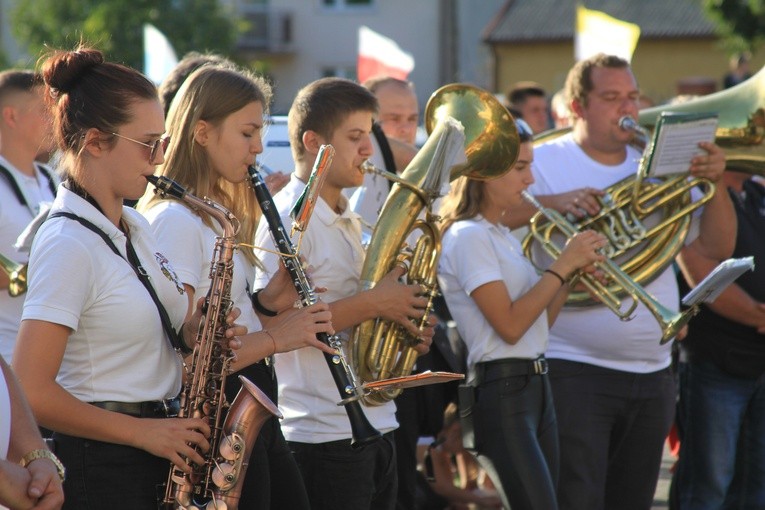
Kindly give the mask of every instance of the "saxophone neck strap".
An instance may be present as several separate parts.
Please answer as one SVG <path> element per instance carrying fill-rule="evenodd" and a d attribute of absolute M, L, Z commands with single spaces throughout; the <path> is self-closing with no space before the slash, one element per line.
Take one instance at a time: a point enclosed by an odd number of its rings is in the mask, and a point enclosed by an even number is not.
<path fill-rule="evenodd" d="M 167 337 L 173 349 L 178 350 L 184 354 L 192 352 L 186 345 L 181 335 L 173 328 L 167 312 L 158 297 L 152 285 L 148 274 L 138 258 L 137 254 L 128 235 L 126 244 L 127 260 L 123 257 L 114 243 L 105 232 L 89 221 L 75 214 L 67 212 L 59 211 L 48 216 L 48 220 L 55 217 L 65 217 L 76 221 L 101 237 L 109 248 L 118 256 L 130 264 L 138 278 L 144 286 L 153 300 L 158 312 Z"/>

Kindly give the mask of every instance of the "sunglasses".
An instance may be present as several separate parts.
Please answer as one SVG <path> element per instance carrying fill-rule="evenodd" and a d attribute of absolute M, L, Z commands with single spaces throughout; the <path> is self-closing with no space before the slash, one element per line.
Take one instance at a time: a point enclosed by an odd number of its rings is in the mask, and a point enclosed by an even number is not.
<path fill-rule="evenodd" d="M 161 146 L 163 154 L 165 153 L 169 144 L 170 140 L 169 136 L 163 136 L 151 143 L 146 143 L 117 133 L 113 132 L 110 134 L 141 145 L 150 149 L 149 158 L 149 163 L 151 164 L 155 163 L 158 152 Z"/>

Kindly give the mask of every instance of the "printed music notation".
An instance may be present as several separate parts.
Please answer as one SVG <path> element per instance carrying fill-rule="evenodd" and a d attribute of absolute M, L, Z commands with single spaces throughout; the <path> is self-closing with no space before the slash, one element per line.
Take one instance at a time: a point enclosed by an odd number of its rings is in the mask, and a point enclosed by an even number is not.
<path fill-rule="evenodd" d="M 701 141 L 714 142 L 718 121 L 717 114 L 687 114 L 664 112 L 658 122 L 654 135 L 648 170 L 648 176 L 660 176 L 687 172 L 692 158 L 705 152 L 697 145 Z"/>

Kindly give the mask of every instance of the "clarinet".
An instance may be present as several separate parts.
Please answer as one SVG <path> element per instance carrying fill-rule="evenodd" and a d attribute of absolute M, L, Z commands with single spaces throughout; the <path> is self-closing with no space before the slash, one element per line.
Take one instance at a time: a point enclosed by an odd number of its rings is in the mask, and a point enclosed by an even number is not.
<path fill-rule="evenodd" d="M 336 354 L 323 353 L 342 400 L 338 405 L 343 405 L 349 418 L 352 432 L 351 448 L 357 448 L 381 438 L 382 434 L 370 424 L 359 401 L 362 396 L 355 383 L 355 376 L 342 353 L 339 337 L 317 332 L 317 339 L 336 350 Z M 269 227 L 274 243 L 297 291 L 302 306 L 309 306 L 316 303 L 318 299 L 298 257 L 290 238 L 287 234 L 269 191 L 255 166 L 250 166 L 248 170 L 251 186 Z"/>

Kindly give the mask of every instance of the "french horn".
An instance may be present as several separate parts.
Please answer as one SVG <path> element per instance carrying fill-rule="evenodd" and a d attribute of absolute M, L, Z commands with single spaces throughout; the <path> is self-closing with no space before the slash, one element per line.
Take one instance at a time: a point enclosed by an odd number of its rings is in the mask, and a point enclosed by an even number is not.
<path fill-rule="evenodd" d="M 452 166 L 449 170 L 449 181 L 465 175 L 477 179 L 488 179 L 502 175 L 511 167 L 518 155 L 519 139 L 515 124 L 507 109 L 489 92 L 468 84 L 449 84 L 435 91 L 429 100 L 424 114 L 429 139 L 399 177 L 393 179 L 394 185 L 381 211 L 369 244 L 361 275 L 361 290 L 370 289 L 398 263 L 408 267 L 406 283 L 419 284 L 431 302 L 437 291 L 436 272 L 441 248 L 440 231 L 436 224 L 437 218 L 429 209 L 435 197 L 428 197 L 422 190 L 437 151 L 438 141 L 434 132 L 443 120 L 450 117 L 460 122 L 464 131 L 466 161 Z M 397 324 L 379 318 L 358 324 L 351 335 L 352 364 L 362 382 L 372 382 L 411 374 L 417 355 L 415 347 L 418 340 Z M 400 388 L 372 392 L 364 398 L 368 404 L 378 405 L 393 399 L 401 392 Z M 426 309 L 417 324 L 420 329 L 426 326 L 430 309 Z M 419 236 L 411 248 L 405 244 L 414 230 Z M 425 219 L 419 219 L 424 208 L 428 209 Z"/>

